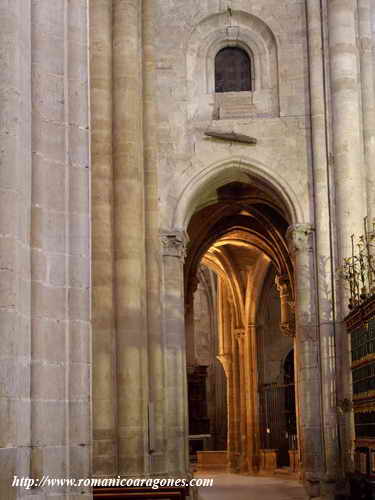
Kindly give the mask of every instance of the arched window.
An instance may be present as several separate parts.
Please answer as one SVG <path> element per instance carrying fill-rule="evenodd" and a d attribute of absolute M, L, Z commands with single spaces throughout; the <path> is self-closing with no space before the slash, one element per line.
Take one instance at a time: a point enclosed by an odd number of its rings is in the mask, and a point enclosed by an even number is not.
<path fill-rule="evenodd" d="M 218 52 L 215 59 L 215 92 L 231 92 L 248 91 L 252 90 L 251 85 L 251 64 L 250 59 L 246 51 L 238 47 L 225 47 Z"/>

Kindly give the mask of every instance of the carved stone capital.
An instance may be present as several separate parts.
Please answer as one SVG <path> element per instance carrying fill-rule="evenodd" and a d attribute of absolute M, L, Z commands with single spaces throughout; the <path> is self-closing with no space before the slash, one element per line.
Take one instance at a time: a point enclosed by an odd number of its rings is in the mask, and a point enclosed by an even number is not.
<path fill-rule="evenodd" d="M 289 321 L 285 323 L 280 323 L 280 328 L 283 334 L 284 335 L 290 337 L 295 337 L 295 321 Z"/>
<path fill-rule="evenodd" d="M 313 225 L 309 224 L 296 224 L 288 227 L 286 238 L 288 245 L 290 253 L 294 255 L 299 252 L 313 252 L 313 237 L 314 229 Z"/>
<path fill-rule="evenodd" d="M 337 403 L 337 409 L 338 415 L 342 416 L 346 413 L 349 413 L 353 411 L 353 402 L 350 400 L 346 398 L 342 400 L 339 400 Z"/>
<path fill-rule="evenodd" d="M 288 275 L 277 275 L 275 279 L 275 283 L 278 290 L 280 294 L 281 318 L 280 324 L 280 328 L 283 334 L 290 337 L 295 337 L 295 305 L 294 301 L 291 301 L 292 295 L 291 284 Z"/>
<path fill-rule="evenodd" d="M 246 332 L 244 328 L 235 328 L 234 331 L 234 335 L 238 342 L 240 342 L 245 338 L 246 334 Z"/>
<path fill-rule="evenodd" d="M 279 292 L 281 297 L 285 296 L 289 296 L 290 292 L 290 284 L 289 277 L 286 275 L 276 275 L 275 278 L 275 282 L 277 289 Z"/>
<path fill-rule="evenodd" d="M 161 243 L 162 255 L 167 256 L 175 257 L 184 260 L 186 255 L 186 246 L 188 241 L 188 237 L 184 232 L 180 231 L 165 231 L 160 233 Z"/>

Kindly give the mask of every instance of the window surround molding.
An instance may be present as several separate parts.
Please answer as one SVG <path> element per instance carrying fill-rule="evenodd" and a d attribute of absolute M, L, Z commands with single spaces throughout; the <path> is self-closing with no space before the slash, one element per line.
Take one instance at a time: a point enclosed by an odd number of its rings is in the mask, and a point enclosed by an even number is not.
<path fill-rule="evenodd" d="M 252 90 L 246 93 L 260 103 L 259 113 L 278 115 L 279 111 L 278 47 L 276 39 L 269 27 L 259 18 L 243 11 L 234 11 L 231 20 L 231 25 L 228 25 L 228 15 L 222 12 L 209 16 L 201 21 L 192 31 L 187 47 L 187 68 L 188 94 L 191 105 L 191 116 L 207 116 L 211 103 L 210 99 L 215 98 L 215 60 L 216 54 L 225 47 L 238 47 L 246 51 L 250 59 L 252 76 Z M 235 92 L 240 96 L 243 92 Z M 203 100 L 207 96 L 207 103 Z M 262 102 L 266 103 L 263 109 Z"/>

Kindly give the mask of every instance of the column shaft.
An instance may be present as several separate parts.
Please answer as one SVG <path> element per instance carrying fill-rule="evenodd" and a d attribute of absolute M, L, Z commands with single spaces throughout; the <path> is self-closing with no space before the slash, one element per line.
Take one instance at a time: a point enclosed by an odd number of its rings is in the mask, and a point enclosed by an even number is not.
<path fill-rule="evenodd" d="M 256 472 L 258 467 L 258 458 L 260 446 L 260 434 L 259 423 L 257 423 L 257 397 L 258 391 L 257 368 L 256 324 L 249 324 L 244 338 L 245 358 L 245 367 L 246 387 L 248 388 L 246 392 L 247 420 L 247 434 L 248 438 L 247 445 L 247 460 L 249 472 Z"/>
<path fill-rule="evenodd" d="M 363 227 L 363 219 L 367 209 L 365 182 L 366 175 L 364 163 L 362 133 L 362 119 L 360 103 L 360 87 L 358 79 L 359 62 L 356 35 L 357 0 L 329 0 L 328 5 L 328 29 L 330 56 L 330 66 L 333 138 L 334 172 L 336 191 L 336 211 L 338 227 L 338 238 L 339 260 L 351 254 L 351 234 L 356 233 L 361 234 Z M 342 302 L 346 302 L 345 296 Z"/>
<path fill-rule="evenodd" d="M 234 376 L 232 360 L 232 355 L 230 310 L 228 300 L 228 289 L 225 284 L 224 280 L 218 277 L 217 309 L 218 313 L 218 349 L 219 355 L 217 356 L 224 369 L 227 382 L 227 439 L 228 465 L 230 470 L 234 471 L 236 467 L 236 459 L 235 456 L 236 450 L 235 411 L 234 388 Z"/>
<path fill-rule="evenodd" d="M 234 383 L 234 376 L 232 364 L 232 359 L 230 359 L 230 365 L 228 370 L 227 381 L 227 409 L 228 413 L 227 440 L 228 461 L 228 465 L 231 471 L 235 472 L 236 466 L 236 445 L 235 416 Z"/>
<path fill-rule="evenodd" d="M 375 7 L 374 3 L 371 3 L 371 20 L 372 40 L 372 58 L 373 62 L 372 65 L 373 69 L 374 89 L 374 94 L 375 92 Z"/>
<path fill-rule="evenodd" d="M 188 442 L 188 419 L 187 396 L 185 328 L 184 322 L 183 264 L 185 253 L 185 236 L 177 232 L 164 232 L 161 237 L 163 257 L 162 290 L 161 298 L 163 306 L 163 315 L 162 319 L 164 338 L 164 356 L 166 420 L 166 436 L 167 470 L 170 475 L 186 475 L 189 469 Z"/>
<path fill-rule="evenodd" d="M 69 325 L 67 332 L 66 357 L 69 361 L 69 372 L 66 377 L 67 388 L 65 397 L 69 400 L 66 410 L 70 426 L 66 434 L 68 439 L 69 453 L 67 472 L 69 477 L 87 477 L 91 474 L 92 431 L 91 414 L 92 374 L 91 357 L 92 340 L 91 319 L 91 228 L 90 179 L 89 67 L 88 52 L 89 39 L 88 26 L 88 2 L 84 0 L 73 2 L 64 0 L 64 6 L 66 19 L 65 40 L 65 135 L 66 139 L 65 162 L 69 167 L 67 174 L 66 191 L 67 231 L 66 254 L 67 277 L 65 293 L 67 298 Z M 91 498 L 91 488 L 85 488 L 86 492 L 86 496 Z M 55 8 L 49 4 L 50 12 Z"/>
<path fill-rule="evenodd" d="M 13 500 L 25 491 L 11 486 L 13 475 L 28 476 L 30 472 L 31 417 L 30 412 L 30 283 L 31 275 L 30 258 L 31 139 L 30 135 L 31 125 L 30 67 L 31 47 L 30 18 L 31 0 L 20 2 L 0 1 L 0 41 L 2 64 L 0 76 L 1 99 L 0 114 L 0 139 L 1 143 L 0 160 L 0 287 L 0 339 L 1 343 L 0 362 L 1 369 L 0 380 L 1 393 L 0 398 L 0 497 Z"/>
<path fill-rule="evenodd" d="M 90 60 L 91 76 L 91 125 L 92 129 L 91 152 L 92 174 L 92 254 L 93 284 L 93 432 L 94 439 L 93 460 L 93 470 L 95 475 L 115 475 L 118 469 L 117 458 L 116 404 L 115 321 L 114 286 L 113 210 L 114 210 L 112 151 L 112 0 L 100 0 L 90 3 L 90 24 L 91 56 Z"/>
<path fill-rule="evenodd" d="M 326 90 L 325 61 L 323 57 L 325 45 L 324 41 L 323 14 L 320 0 L 307 0 L 307 11 L 309 55 L 309 71 L 312 155 L 312 176 L 314 185 L 315 211 L 315 241 L 317 293 L 317 313 L 320 343 L 320 360 L 322 372 L 322 405 L 323 419 L 325 472 L 328 480 L 334 480 L 337 475 L 339 463 L 339 454 L 337 433 L 336 382 L 336 365 L 335 338 L 336 334 L 335 315 L 336 308 L 334 290 L 334 260 L 336 256 L 334 252 L 334 235 L 332 218 L 331 214 L 333 210 L 331 197 L 334 191 L 332 183 L 332 174 L 329 163 L 329 148 L 327 131 L 328 123 L 328 108 Z"/>
<path fill-rule="evenodd" d="M 185 303 L 185 317 L 186 339 L 187 368 L 195 366 L 196 362 L 195 352 L 194 323 L 194 301 L 193 299 L 194 295 L 193 293 L 190 299 L 190 303 Z"/>
<path fill-rule="evenodd" d="M 247 453 L 248 449 L 247 444 L 248 439 L 247 430 L 247 404 L 246 406 L 247 389 L 250 390 L 245 377 L 245 364 L 249 360 L 245 358 L 244 331 L 240 330 L 239 332 L 236 332 L 237 341 L 238 345 L 237 345 L 239 360 L 239 391 L 240 413 L 240 426 L 239 424 L 240 432 L 240 472 L 248 472 Z"/>
<path fill-rule="evenodd" d="M 298 389 L 300 416 L 299 422 L 300 436 L 300 446 L 302 457 L 302 469 L 303 477 L 308 493 L 312 496 L 319 496 L 321 479 L 324 468 L 322 416 L 321 409 L 321 391 L 320 350 L 317 322 L 314 258 L 311 225 L 302 225 L 292 226 L 288 229 L 287 237 L 289 241 L 290 252 L 294 261 L 296 312 L 296 341 L 295 341 L 298 377 Z"/>
<path fill-rule="evenodd" d="M 31 310 L 32 324 L 32 367 L 31 386 L 32 408 L 32 472 L 37 477 L 47 473 L 50 477 L 86 477 L 90 472 L 91 445 L 90 412 L 90 350 L 91 340 L 90 317 L 90 241 L 88 84 L 87 35 L 87 3 L 83 0 L 71 3 L 66 0 L 59 0 L 52 5 L 48 2 L 33 2 L 31 12 L 31 32 L 32 54 L 31 60 L 32 120 L 32 196 L 31 242 L 32 290 Z M 53 496 L 57 494 L 52 488 L 43 494 Z M 65 488 L 62 493 L 70 495 Z"/>
<path fill-rule="evenodd" d="M 114 180 L 115 284 L 118 387 L 118 417 L 119 473 L 123 475 L 136 475 L 145 473 L 149 469 L 148 456 L 148 431 L 147 418 L 148 406 L 147 336 L 145 269 L 145 249 L 144 196 L 142 76 L 142 2 L 138 0 L 113 0 L 113 146 Z"/>
<path fill-rule="evenodd" d="M 337 231 L 337 260 L 342 266 L 343 258 L 351 255 L 351 234 L 363 234 L 363 219 L 367 212 L 366 179 L 366 168 L 364 160 L 363 127 L 363 121 L 361 105 L 361 88 L 359 77 L 360 60 L 357 47 L 358 13 L 357 0 L 329 0 L 328 5 L 328 28 L 332 114 L 332 127 L 335 191 L 335 211 Z M 344 325 L 341 321 L 347 312 L 348 292 L 345 286 L 339 286 L 338 291 L 337 311 L 336 358 L 338 391 L 340 401 L 351 397 L 350 348 Z M 341 420 L 341 443 L 344 456 L 344 468 L 350 469 L 353 440 L 353 415 L 348 411 Z"/>
<path fill-rule="evenodd" d="M 375 175 L 374 171 L 375 159 L 375 84 L 373 60 L 372 33 L 372 23 L 371 16 L 372 4 L 371 0 L 358 0 L 358 9 L 360 63 L 361 75 L 363 126 L 363 132 L 366 172 L 367 204 L 367 214 L 371 221 L 375 216 Z"/>
<path fill-rule="evenodd" d="M 157 31 L 156 24 L 158 4 L 154 2 L 143 2 L 143 84 L 144 106 L 144 134 L 145 206 L 146 258 L 148 334 L 149 380 L 149 397 L 152 404 L 154 419 L 152 442 L 154 450 L 150 458 L 150 467 L 153 474 L 162 473 L 166 471 L 165 427 L 166 423 L 166 414 L 164 380 L 164 366 L 163 333 L 161 323 L 161 303 L 160 299 L 161 289 L 161 262 L 159 229 L 160 225 L 158 175 L 158 141 L 157 132 L 158 128 L 157 93 L 157 78 L 156 61 L 158 54 L 156 46 Z"/>
<path fill-rule="evenodd" d="M 240 364 L 237 339 L 235 337 L 233 329 L 233 322 L 231 328 L 231 340 L 232 344 L 231 348 L 232 362 L 232 390 L 233 398 L 232 396 L 233 412 L 233 429 L 232 433 L 233 437 L 233 464 L 231 464 L 235 473 L 239 471 L 241 447 L 241 429 L 240 425 L 241 417 L 241 405 L 240 382 Z"/>

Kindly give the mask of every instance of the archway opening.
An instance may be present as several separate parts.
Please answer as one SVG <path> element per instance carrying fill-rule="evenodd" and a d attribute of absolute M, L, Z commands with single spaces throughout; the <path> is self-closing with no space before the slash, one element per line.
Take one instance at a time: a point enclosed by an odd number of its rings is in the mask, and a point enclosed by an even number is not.
<path fill-rule="evenodd" d="M 260 184 L 235 181 L 218 186 L 212 201 L 196 209 L 188 226 L 189 245 L 185 265 L 185 309 L 189 398 L 189 431 L 191 462 L 197 461 L 199 468 L 215 469 L 226 468 L 236 472 L 254 472 L 292 466 L 290 456 L 297 448 L 296 424 L 292 429 L 291 422 L 296 420 L 294 389 L 294 366 L 287 355 L 294 349 L 294 283 L 293 270 L 285 237 L 290 222 L 285 209 L 275 194 Z"/>

